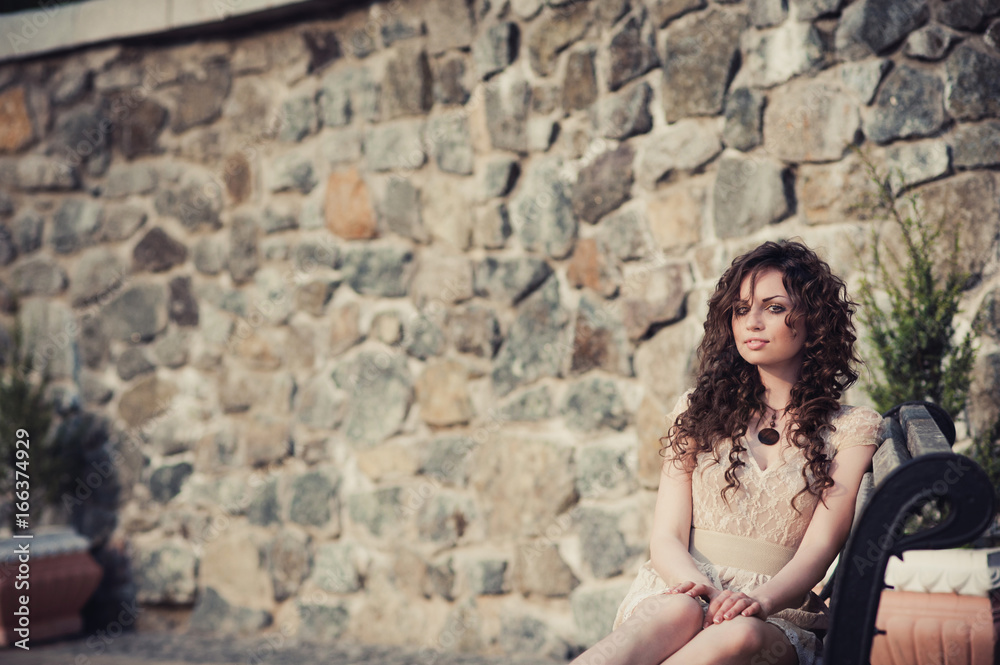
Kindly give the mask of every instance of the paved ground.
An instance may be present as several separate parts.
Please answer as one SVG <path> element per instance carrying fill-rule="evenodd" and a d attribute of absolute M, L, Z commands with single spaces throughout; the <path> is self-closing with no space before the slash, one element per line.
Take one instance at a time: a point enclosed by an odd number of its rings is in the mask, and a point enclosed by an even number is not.
<path fill-rule="evenodd" d="M 0 662 L 4 665 L 159 665 L 236 665 L 501 665 L 554 665 L 557 661 L 539 658 L 462 655 L 415 649 L 409 650 L 396 647 L 349 645 L 322 645 L 269 642 L 261 639 L 245 639 L 223 638 L 199 635 L 176 635 L 133 633 L 121 636 L 107 644 L 83 640 L 33 645 L 30 651 L 13 648 L 0 649 Z"/>

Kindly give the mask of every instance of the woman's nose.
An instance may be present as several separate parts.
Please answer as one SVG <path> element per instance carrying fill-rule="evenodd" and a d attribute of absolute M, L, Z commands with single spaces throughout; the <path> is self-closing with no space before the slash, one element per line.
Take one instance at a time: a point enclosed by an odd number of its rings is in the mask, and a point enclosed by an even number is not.
<path fill-rule="evenodd" d="M 759 330 L 762 326 L 762 317 L 760 316 L 760 312 L 752 309 L 747 315 L 746 324 L 748 330 Z"/>

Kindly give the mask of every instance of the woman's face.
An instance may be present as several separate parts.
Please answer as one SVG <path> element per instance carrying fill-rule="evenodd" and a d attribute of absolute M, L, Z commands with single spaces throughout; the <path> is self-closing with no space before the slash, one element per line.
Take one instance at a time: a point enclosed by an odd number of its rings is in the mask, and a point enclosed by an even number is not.
<path fill-rule="evenodd" d="M 733 336 L 740 354 L 747 362 L 771 373 L 792 374 L 796 375 L 801 368 L 806 333 L 804 320 L 801 316 L 792 328 L 784 322 L 794 306 L 784 286 L 782 273 L 774 268 L 764 270 L 757 275 L 753 292 L 751 292 L 751 276 L 747 275 L 741 284 L 739 300 L 734 304 L 732 322 Z"/>

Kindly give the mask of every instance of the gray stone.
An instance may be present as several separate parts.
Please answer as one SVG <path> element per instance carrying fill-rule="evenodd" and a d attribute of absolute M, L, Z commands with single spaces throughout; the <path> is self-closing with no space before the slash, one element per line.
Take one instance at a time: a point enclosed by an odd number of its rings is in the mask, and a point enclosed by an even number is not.
<path fill-rule="evenodd" d="M 159 152 L 158 140 L 165 126 L 168 115 L 168 110 L 148 97 L 136 103 L 129 90 L 113 94 L 109 97 L 110 117 L 114 122 L 112 140 L 126 159 L 131 160 L 142 155 L 155 154 Z M 207 104 L 213 104 L 213 100 L 208 100 Z M 120 111 L 124 109 L 126 111 L 123 116 Z"/>
<path fill-rule="evenodd" d="M 527 128 L 532 86 L 528 82 L 512 77 L 508 72 L 496 79 L 496 84 L 487 86 L 485 92 L 485 108 L 488 131 L 492 147 L 497 149 L 523 153 L 528 151 L 528 139 Z"/>
<path fill-rule="evenodd" d="M 311 563 L 308 551 L 309 536 L 297 529 L 282 528 L 264 550 L 276 601 L 280 602 L 294 596 L 310 572 Z"/>
<path fill-rule="evenodd" d="M 188 349 L 192 342 L 190 334 L 176 330 L 170 330 L 153 343 L 153 353 L 157 363 L 170 368 L 179 368 L 188 362 Z"/>
<path fill-rule="evenodd" d="M 348 411 L 340 431 L 350 442 L 364 446 L 374 445 L 397 431 L 404 421 L 413 397 L 413 381 L 407 366 L 406 356 L 399 353 L 388 354 L 384 352 L 364 351 L 351 358 L 340 361 L 333 372 L 333 379 L 342 390 L 348 391 L 351 407 Z"/>
<path fill-rule="evenodd" d="M 401 487 L 385 487 L 376 490 L 348 495 L 347 500 L 347 512 L 352 521 L 366 528 L 372 535 L 382 537 L 398 535 L 402 525 L 402 518 L 408 514 Z"/>
<path fill-rule="evenodd" d="M 82 400 L 85 404 L 98 405 L 106 404 L 110 400 L 114 393 L 113 388 L 105 383 L 98 375 L 91 371 L 87 370 L 83 370 L 80 374 L 80 395 Z"/>
<path fill-rule="evenodd" d="M 421 539 L 441 545 L 455 546 L 463 536 L 468 525 L 476 524 L 481 518 L 471 497 L 444 490 L 440 490 L 418 508 L 417 522 L 418 534 Z"/>
<path fill-rule="evenodd" d="M 433 102 L 432 91 L 432 76 L 426 52 L 417 47 L 399 46 L 386 63 L 380 99 L 382 119 L 387 120 L 403 116 L 422 115 L 429 110 Z"/>
<path fill-rule="evenodd" d="M 881 54 L 888 51 L 909 34 L 927 22 L 930 13 L 927 0 L 864 0 L 850 5 L 844 10 L 835 35 L 835 43 L 838 54 L 843 60 L 858 60 L 873 54 Z"/>
<path fill-rule="evenodd" d="M 109 169 L 102 192 L 103 196 L 110 198 L 123 198 L 128 196 L 149 194 L 155 190 L 159 182 L 159 174 L 155 167 L 149 164 L 115 164 Z"/>
<path fill-rule="evenodd" d="M 469 175 L 473 173 L 474 156 L 471 137 L 467 119 L 463 113 L 450 113 L 433 117 L 428 122 L 426 139 L 431 147 L 431 151 L 439 168 L 443 171 L 463 175 Z"/>
<path fill-rule="evenodd" d="M 473 44 L 472 51 L 473 58 L 479 78 L 485 79 L 502 70 L 514 61 L 517 55 L 517 49 L 519 41 L 519 32 L 517 24 L 509 21 L 492 26 L 480 34 Z"/>
<path fill-rule="evenodd" d="M 433 356 L 439 356 L 444 352 L 446 344 L 445 333 L 439 325 L 426 317 L 422 316 L 406 328 L 405 334 L 406 338 L 405 345 L 406 352 L 410 355 L 423 360 Z"/>
<path fill-rule="evenodd" d="M 146 604 L 169 604 L 182 605 L 191 603 L 195 599 L 197 556 L 186 543 L 168 541 L 155 545 L 136 545 L 132 568 L 135 582 L 136 601 Z"/>
<path fill-rule="evenodd" d="M 446 316 L 447 337 L 456 350 L 461 353 L 470 353 L 483 358 L 492 358 L 501 342 L 501 335 L 499 323 L 495 313 L 492 309 L 474 304 L 449 309 Z"/>
<path fill-rule="evenodd" d="M 147 222 L 147 212 L 142 208 L 134 205 L 113 203 L 104 207 L 101 221 L 100 240 L 116 242 L 128 239 Z"/>
<path fill-rule="evenodd" d="M 420 473 L 457 487 L 463 487 L 467 484 L 470 472 L 470 454 L 476 447 L 476 442 L 471 438 L 464 436 L 439 437 L 430 442 L 428 455 L 420 468 Z"/>
<path fill-rule="evenodd" d="M 232 80 L 228 60 L 220 58 L 207 61 L 202 72 L 182 74 L 179 80 L 180 87 L 175 94 L 175 106 L 172 116 L 171 127 L 174 133 L 181 133 L 194 126 L 211 123 L 221 114 L 223 104 L 230 91 Z"/>
<path fill-rule="evenodd" d="M 508 156 L 496 156 L 488 159 L 482 166 L 480 170 L 480 176 L 476 178 L 477 200 L 482 201 L 507 195 L 511 190 L 516 182 L 520 172 L 518 159 Z"/>
<path fill-rule="evenodd" d="M 986 167 L 1000 164 L 1000 121 L 991 120 L 981 124 L 971 125 L 959 125 L 954 131 L 951 141 L 953 165 L 957 168 L 969 168 Z"/>
<path fill-rule="evenodd" d="M 362 134 L 354 128 L 328 130 L 320 140 L 320 151 L 324 158 L 331 164 L 348 164 L 360 161 L 362 154 Z"/>
<path fill-rule="evenodd" d="M 19 262 L 10 273 L 10 285 L 19 296 L 53 296 L 59 294 L 65 289 L 67 282 L 67 277 L 65 272 L 59 264 L 49 258 L 41 256 Z"/>
<path fill-rule="evenodd" d="M 95 369 L 101 366 L 108 355 L 109 349 L 109 344 L 100 316 L 84 316 L 80 326 L 80 332 L 77 342 L 81 360 L 84 366 Z"/>
<path fill-rule="evenodd" d="M 590 445 L 579 450 L 576 459 L 576 490 L 582 499 L 607 499 L 625 496 L 638 489 L 635 455 L 630 448 Z"/>
<path fill-rule="evenodd" d="M 603 153 L 580 171 L 573 191 L 572 206 L 576 216 L 591 224 L 596 223 L 600 218 L 616 209 L 629 198 L 633 180 L 632 163 L 634 156 L 633 150 L 629 144 L 623 144 L 615 150 Z"/>
<path fill-rule="evenodd" d="M 944 84 L 937 76 L 902 64 L 888 75 L 875 101 L 873 112 L 865 125 L 865 132 L 870 139 L 879 143 L 885 143 L 903 138 L 931 135 L 939 130 L 946 120 L 943 104 L 944 94 Z M 953 99 L 956 92 L 952 89 Z M 953 56 L 957 56 L 961 48 Z"/>
<path fill-rule="evenodd" d="M 17 216 L 11 223 L 12 238 L 18 253 L 22 255 L 29 254 L 41 248 L 43 235 L 44 219 L 34 211 L 28 210 Z"/>
<path fill-rule="evenodd" d="M 885 153 L 885 163 L 893 182 L 893 189 L 897 191 L 935 179 L 949 172 L 949 153 L 948 146 L 936 140 L 900 143 L 888 146 Z"/>
<path fill-rule="evenodd" d="M 475 265 L 474 287 L 476 295 L 494 300 L 501 300 L 515 305 L 542 284 L 553 273 L 552 269 L 546 261 L 532 257 L 506 258 L 497 258 L 490 256 Z"/>
<path fill-rule="evenodd" d="M 506 204 L 499 202 L 475 209 L 475 219 L 472 231 L 473 244 L 489 249 L 496 249 L 504 247 L 512 231 Z"/>
<path fill-rule="evenodd" d="M 981 0 L 952 0 L 951 2 L 943 3 L 936 15 L 937 20 L 948 26 L 963 30 L 975 30 L 980 26 L 985 15 L 985 2 Z"/>
<path fill-rule="evenodd" d="M 905 54 L 910 57 L 922 60 L 935 61 L 942 59 L 959 38 L 955 33 L 937 24 L 931 24 L 915 32 L 911 33 L 907 39 L 904 50 Z"/>
<path fill-rule="evenodd" d="M 644 74 L 660 64 L 656 50 L 653 25 L 646 20 L 647 16 L 645 9 L 641 7 L 635 11 L 612 32 L 608 48 L 609 66 L 607 80 L 609 89 L 614 92 L 628 82 Z"/>
<path fill-rule="evenodd" d="M 204 274 L 215 275 L 226 269 L 227 263 L 228 249 L 223 238 L 216 236 L 207 236 L 199 239 L 195 244 L 192 251 L 192 258 L 196 269 Z"/>
<path fill-rule="evenodd" d="M 623 322 L 612 311 L 604 299 L 584 291 L 581 296 L 575 324 L 570 369 L 572 373 L 581 373 L 597 368 L 613 373 L 628 376 L 632 375 L 629 348 L 629 342 Z"/>
<path fill-rule="evenodd" d="M 579 527 L 582 556 L 596 578 L 608 578 L 620 574 L 632 553 L 619 527 L 619 516 L 598 508 L 580 508 L 576 514 Z"/>
<path fill-rule="evenodd" d="M 451 49 L 471 46 L 472 36 L 476 33 L 474 20 L 468 2 L 464 0 L 430 0 L 421 7 L 421 12 L 427 32 L 427 40 L 429 48 L 434 55 Z"/>
<path fill-rule="evenodd" d="M 428 158 L 423 144 L 424 120 L 408 119 L 385 123 L 365 129 L 364 150 L 369 168 L 375 171 L 385 171 L 394 169 L 415 170 L 422 166 Z"/>
<path fill-rule="evenodd" d="M 304 273 L 311 274 L 321 267 L 333 269 L 337 267 L 339 255 L 338 245 L 329 237 L 313 239 L 305 239 L 294 249 L 293 264 L 296 270 Z"/>
<path fill-rule="evenodd" d="M 789 199 L 791 195 L 790 173 L 774 160 L 759 158 L 748 158 L 736 153 L 723 155 L 720 161 L 713 193 L 715 230 L 720 238 L 742 237 L 785 217 L 792 209 Z"/>
<path fill-rule="evenodd" d="M 790 162 L 832 161 L 841 159 L 848 147 L 854 143 L 861 123 L 858 107 L 849 95 L 845 95 L 837 86 L 820 79 L 798 79 L 775 90 L 770 94 L 764 113 L 764 126 L 763 135 L 765 152 Z"/>
<path fill-rule="evenodd" d="M 306 425 L 319 429 L 333 429 L 342 421 L 342 414 L 343 400 L 327 377 L 321 376 L 315 376 L 296 391 L 295 400 L 295 407 L 298 421 Z"/>
<path fill-rule="evenodd" d="M 290 521 L 300 524 L 319 527 L 328 524 L 334 514 L 334 510 L 339 507 L 336 497 L 336 489 L 325 473 L 314 471 L 299 476 L 292 482 L 292 496 L 289 512 Z"/>
<path fill-rule="evenodd" d="M 0 266 L 8 265 L 16 259 L 17 255 L 17 249 L 13 238 L 8 228 L 4 227 L 0 227 Z"/>
<path fill-rule="evenodd" d="M 314 134 L 317 130 L 319 123 L 318 108 L 313 93 L 299 94 L 285 101 L 282 106 L 282 114 L 283 122 L 278 133 L 278 138 L 283 141 L 298 142 L 307 136 Z"/>
<path fill-rule="evenodd" d="M 90 162 L 97 162 L 106 158 L 109 147 L 109 137 L 107 133 L 110 129 L 110 124 L 102 125 L 107 120 L 98 108 L 89 105 L 73 109 L 73 110 L 60 116 L 52 132 L 49 153 L 60 155 L 66 163 L 76 166 Z"/>
<path fill-rule="evenodd" d="M 783 22 L 787 16 L 788 11 L 785 0 L 750 0 L 749 5 L 750 21 L 755 27 L 762 28 L 777 25 Z"/>
<path fill-rule="evenodd" d="M 434 79 L 432 88 L 435 102 L 445 105 L 451 105 L 464 104 L 469 98 L 471 93 L 465 81 L 467 77 L 466 54 L 446 54 L 431 64 L 434 72 Z"/>
<path fill-rule="evenodd" d="M 809 23 L 790 21 L 777 28 L 764 31 L 747 31 L 742 35 L 743 61 L 739 76 L 741 86 L 760 87 L 769 87 L 783 83 L 794 77 L 817 67 L 823 62 L 824 50 L 822 39 L 816 27 Z"/>
<path fill-rule="evenodd" d="M 506 592 L 505 576 L 509 565 L 508 560 L 487 554 L 478 556 L 469 557 L 461 564 L 460 571 L 466 592 L 475 595 L 498 595 Z"/>
<path fill-rule="evenodd" d="M 230 231 L 229 246 L 229 252 L 227 260 L 227 266 L 234 282 L 240 284 L 249 281 L 257 270 L 258 264 L 257 236 L 259 226 L 255 218 L 247 214 L 240 214 L 234 217 Z"/>
<path fill-rule="evenodd" d="M 280 192 L 294 190 L 307 195 L 318 183 L 318 178 L 310 152 L 300 150 L 284 154 L 274 159 L 271 165 L 271 177 L 269 183 L 270 192 Z"/>
<path fill-rule="evenodd" d="M 611 585 L 593 586 L 589 585 L 579 586 L 570 596 L 570 604 L 576 629 L 576 642 L 586 647 L 593 645 L 606 635 L 609 627 L 613 624 L 619 604 L 628 592 L 631 580 Z"/>
<path fill-rule="evenodd" d="M 646 4 L 648 5 L 654 25 L 661 28 L 671 21 L 691 11 L 704 8 L 707 4 L 706 0 L 649 0 Z"/>
<path fill-rule="evenodd" d="M 138 271 L 163 272 L 183 263 L 187 257 L 187 249 L 183 244 L 172 238 L 160 227 L 151 228 L 133 249 L 133 267 Z"/>
<path fill-rule="evenodd" d="M 383 297 L 401 297 L 406 295 L 415 269 L 414 253 L 409 247 L 392 244 L 374 245 L 364 244 L 359 246 L 351 245 L 345 249 L 341 258 L 341 268 L 346 282 L 360 295 L 377 295 Z"/>
<path fill-rule="evenodd" d="M 529 62 L 534 72 L 541 76 L 547 76 L 554 71 L 559 53 L 584 35 L 591 23 L 592 17 L 590 9 L 586 3 L 576 3 L 565 10 L 546 14 L 532 24 L 525 37 L 525 43 L 528 50 Z"/>
<path fill-rule="evenodd" d="M 297 603 L 298 613 L 298 633 L 303 639 L 321 643 L 333 643 L 340 639 L 349 626 L 350 614 L 348 602 L 344 600 L 329 604 L 313 603 L 298 599 Z"/>
<path fill-rule="evenodd" d="M 418 16 L 412 17 L 396 15 L 390 18 L 382 24 L 380 30 L 383 43 L 387 47 L 398 41 L 414 38 L 425 34 L 425 30 L 423 22 Z"/>
<path fill-rule="evenodd" d="M 55 214 L 50 241 L 54 250 L 58 253 L 72 253 L 84 246 L 90 244 L 95 240 L 99 226 L 101 211 L 100 205 L 95 200 L 74 198 L 65 201 Z"/>
<path fill-rule="evenodd" d="M 52 157 L 34 154 L 19 156 L 15 160 L 8 158 L 0 162 L 0 174 L 7 183 L 14 182 L 17 188 L 24 191 L 65 191 L 77 189 L 80 183 L 79 176 L 77 169 L 71 165 Z"/>
<path fill-rule="evenodd" d="M 566 420 L 568 426 L 574 429 L 584 431 L 593 431 L 603 428 L 622 430 L 628 424 L 628 415 L 622 398 L 614 382 L 598 377 L 580 380 L 568 388 L 567 394 L 560 408 L 560 412 Z"/>
<path fill-rule="evenodd" d="M 120 354 L 116 367 L 116 371 L 120 379 L 126 382 L 137 376 L 151 372 L 155 370 L 155 366 L 147 356 L 145 350 L 141 347 L 128 347 Z"/>
<path fill-rule="evenodd" d="M 83 253 L 74 270 L 70 283 L 69 298 L 74 307 L 82 306 L 99 299 L 103 296 L 121 286 L 124 282 L 128 273 L 126 266 L 113 252 L 103 247 L 88 249 Z"/>
<path fill-rule="evenodd" d="M 525 385 L 545 376 L 558 376 L 564 364 L 562 349 L 566 348 L 564 332 L 569 316 L 560 303 L 557 279 L 551 277 L 533 294 L 524 300 L 518 308 L 517 315 L 497 356 L 492 373 L 492 379 L 495 393 L 499 396 L 506 395 L 519 385 Z"/>
<path fill-rule="evenodd" d="M 30 298 L 21 302 L 18 314 L 19 324 L 22 330 L 26 357 L 30 357 L 33 371 L 47 372 L 50 379 L 55 380 L 72 376 L 77 365 L 75 344 L 67 343 L 67 331 L 73 330 L 76 323 L 73 315 L 69 308 L 59 301 L 40 298 Z"/>
<path fill-rule="evenodd" d="M 641 184 L 650 189 L 655 188 L 657 182 L 676 171 L 690 171 L 698 168 L 711 160 L 722 151 L 722 146 L 718 122 L 714 120 L 685 119 L 672 124 L 663 131 L 653 134 L 645 140 L 638 156 L 636 170 Z"/>
<path fill-rule="evenodd" d="M 723 140 L 726 146 L 740 150 L 747 151 L 760 144 L 762 139 L 763 112 L 765 97 L 761 91 L 747 88 L 739 88 L 732 91 L 727 98 L 725 106 L 725 126 L 723 132 Z"/>
<path fill-rule="evenodd" d="M 184 482 L 193 471 L 192 465 L 186 461 L 175 464 L 162 466 L 152 472 L 149 483 L 150 492 L 154 500 L 165 503 L 178 494 Z"/>
<path fill-rule="evenodd" d="M 562 90 L 562 107 L 568 110 L 578 110 L 590 107 L 598 97 L 599 93 L 597 82 L 595 63 L 596 50 L 592 47 L 571 52 L 568 59 Z"/>
<path fill-rule="evenodd" d="M 420 190 L 413 186 L 409 179 L 392 177 L 386 183 L 384 194 L 376 203 L 376 207 L 379 217 L 379 225 L 401 236 L 413 239 L 418 242 L 426 242 L 429 238 L 422 222 L 420 198 Z"/>
<path fill-rule="evenodd" d="M 198 231 L 204 228 L 216 229 L 221 226 L 220 213 L 224 205 L 221 187 L 210 180 L 202 180 L 194 179 L 175 187 L 160 190 L 154 201 L 157 212 L 161 215 L 177 218 L 189 230 Z"/>
<path fill-rule="evenodd" d="M 293 212 L 281 208 L 267 207 L 258 221 L 260 228 L 265 234 L 269 234 L 298 228 L 298 220 L 296 216 Z"/>
<path fill-rule="evenodd" d="M 280 523 L 280 507 L 278 502 L 277 485 L 277 479 L 271 476 L 254 488 L 252 495 L 246 507 L 246 516 L 249 523 L 258 526 L 267 526 Z"/>
<path fill-rule="evenodd" d="M 355 561 L 359 547 L 353 543 L 339 542 L 321 544 L 316 549 L 313 566 L 312 577 L 318 587 L 326 591 L 344 594 L 359 591 L 362 587 L 362 577 Z"/>
<path fill-rule="evenodd" d="M 644 217 L 636 210 L 620 210 L 608 215 L 601 224 L 602 229 L 597 237 L 618 261 L 626 261 L 643 258 L 652 244 L 652 240 L 648 232 L 648 226 Z"/>
<path fill-rule="evenodd" d="M 320 118 L 324 126 L 332 127 L 348 125 L 354 117 L 364 120 L 375 120 L 379 112 L 379 103 L 380 87 L 372 78 L 368 68 L 361 66 L 347 68 L 333 68 L 321 79 L 318 100 Z"/>
<path fill-rule="evenodd" d="M 504 420 L 519 421 L 536 421 L 548 419 L 553 413 L 552 397 L 547 386 L 541 386 L 537 388 L 527 390 L 512 397 L 501 405 L 500 414 Z"/>
<path fill-rule="evenodd" d="M 815 19 L 835 13 L 839 11 L 843 0 L 790 0 L 790 5 L 794 8 L 796 18 L 800 21 L 811 21 Z"/>
<path fill-rule="evenodd" d="M 649 103 L 652 97 L 652 90 L 648 82 L 642 81 L 626 88 L 615 94 L 606 96 L 597 102 L 593 108 L 593 124 L 598 133 L 605 138 L 623 140 L 639 134 L 647 133 L 652 129 L 653 123 L 649 107 Z"/>
<path fill-rule="evenodd" d="M 663 103 L 667 121 L 672 123 L 684 117 L 695 115 L 712 115 L 721 113 L 731 70 L 739 52 L 739 37 L 746 23 L 745 11 L 713 7 L 706 11 L 681 18 L 665 28 L 662 35 L 665 46 L 662 69 L 664 74 Z"/>
<path fill-rule="evenodd" d="M 199 592 L 190 620 L 191 631 L 221 635 L 252 635 L 273 623 L 273 617 L 265 610 L 231 605 L 213 587 L 206 587 Z"/>
<path fill-rule="evenodd" d="M 575 652 L 555 630 L 535 617 L 526 615 L 518 616 L 510 616 L 504 615 L 501 619 L 499 642 L 506 654 L 531 654 L 546 657 L 559 662 L 569 659 Z"/>
<path fill-rule="evenodd" d="M 886 58 L 880 59 L 867 59 L 862 61 L 845 63 L 839 68 L 840 82 L 849 90 L 853 91 L 864 105 L 870 104 L 874 99 L 875 94 L 884 76 L 892 67 L 892 61 Z"/>
<path fill-rule="evenodd" d="M 977 50 L 968 44 L 961 44 L 946 61 L 948 84 L 947 109 L 956 120 L 975 120 L 986 117 L 1000 117 L 1000 55 Z"/>
<path fill-rule="evenodd" d="M 101 316 L 106 334 L 112 339 L 135 342 L 151 339 L 164 329 L 167 323 L 166 296 L 163 285 L 144 283 L 131 286 L 121 293 L 102 310 Z"/>
<path fill-rule="evenodd" d="M 168 285 L 169 293 L 168 312 L 170 320 L 180 326 L 196 326 L 199 322 L 199 314 L 198 303 L 192 292 L 190 276 L 177 276 L 170 281 Z"/>

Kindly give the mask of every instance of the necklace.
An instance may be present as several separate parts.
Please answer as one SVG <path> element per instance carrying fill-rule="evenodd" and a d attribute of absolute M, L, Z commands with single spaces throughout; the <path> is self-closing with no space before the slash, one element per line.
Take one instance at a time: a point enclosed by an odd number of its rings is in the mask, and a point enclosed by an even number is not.
<path fill-rule="evenodd" d="M 776 423 L 777 411 L 772 409 L 772 413 L 769 427 L 759 430 L 757 437 L 758 440 L 761 444 L 769 446 L 776 444 L 780 438 L 779 432 L 775 429 Z"/>

